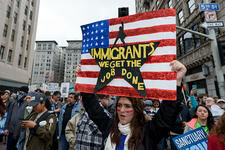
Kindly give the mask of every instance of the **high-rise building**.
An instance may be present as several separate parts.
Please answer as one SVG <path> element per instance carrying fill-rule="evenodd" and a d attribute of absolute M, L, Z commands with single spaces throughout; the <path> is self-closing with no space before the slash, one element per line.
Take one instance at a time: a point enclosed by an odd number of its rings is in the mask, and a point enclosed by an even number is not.
<path fill-rule="evenodd" d="M 62 46 L 60 47 L 59 56 L 60 56 L 59 67 L 60 80 L 59 81 L 60 83 L 64 82 L 64 75 L 65 71 L 64 73 L 65 68 L 65 64 L 66 52 L 66 48 L 68 47 L 64 46 Z"/>
<path fill-rule="evenodd" d="M 52 82 L 56 83 L 60 83 L 63 81 L 64 55 L 64 48 L 58 47 L 58 43 L 55 41 L 36 41 L 36 47 L 34 60 L 33 65 L 32 76 L 32 80 L 31 85 L 36 85 L 36 87 L 41 87 L 42 85 L 42 83 L 48 83 Z"/>
<path fill-rule="evenodd" d="M 0 70 L 1 68 L 0 75 L 0 90 L 17 88 L 24 85 L 27 85 L 30 80 L 32 65 L 32 58 L 35 40 L 36 36 L 37 22 L 38 17 L 39 7 L 40 0 L 0 0 Z"/>
<path fill-rule="evenodd" d="M 74 86 L 74 84 L 76 80 L 75 80 L 76 78 L 75 73 L 74 71 L 77 66 L 80 62 L 81 57 L 82 41 L 80 40 L 68 40 L 67 43 L 68 43 L 68 47 L 66 49 L 65 66 L 64 78 L 64 82 L 69 82 L 70 84 L 70 86 Z"/>
<path fill-rule="evenodd" d="M 219 96 L 219 92 L 218 85 L 216 78 L 215 67 L 213 60 L 212 50 L 210 46 L 210 40 L 204 37 L 188 32 L 183 31 L 177 29 L 177 59 L 182 62 L 186 66 L 188 70 L 184 79 L 184 81 L 187 85 L 189 89 L 193 88 L 197 88 L 197 94 L 206 93 L 210 96 L 214 97 Z M 205 29 L 200 26 L 205 20 L 204 11 L 199 11 L 199 3 L 205 3 L 204 0 L 157 0 L 136 0 L 136 12 L 138 13 L 168 8 L 175 8 L 177 16 L 177 26 L 181 26 L 189 29 L 207 34 L 209 34 L 208 29 Z M 217 20 L 225 20 L 225 0 L 209 0 L 209 2 L 213 3 L 218 2 L 221 10 L 217 11 L 216 10 Z M 225 45 L 225 28 L 215 28 L 217 40 Z M 225 58 L 225 49 L 223 45 L 224 56 L 220 56 Z M 225 66 L 222 66 L 223 71 L 225 74 Z"/>

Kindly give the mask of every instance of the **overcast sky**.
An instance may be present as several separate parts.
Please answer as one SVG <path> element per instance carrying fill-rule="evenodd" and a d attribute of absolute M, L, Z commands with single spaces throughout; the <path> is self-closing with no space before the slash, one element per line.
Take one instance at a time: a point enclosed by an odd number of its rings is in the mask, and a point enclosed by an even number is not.
<path fill-rule="evenodd" d="M 115 18 L 118 17 L 118 7 L 129 7 L 129 14 L 135 14 L 135 0 L 41 0 L 40 4 L 37 31 L 37 35 L 36 40 L 54 40 L 58 42 L 59 46 L 67 46 L 67 40 L 82 40 L 82 37 L 80 27 L 81 25 L 105 19 Z"/>

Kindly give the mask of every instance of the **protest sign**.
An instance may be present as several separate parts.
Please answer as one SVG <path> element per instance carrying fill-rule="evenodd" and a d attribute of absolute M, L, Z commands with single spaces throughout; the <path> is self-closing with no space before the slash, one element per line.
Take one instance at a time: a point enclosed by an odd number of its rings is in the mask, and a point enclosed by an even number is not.
<path fill-rule="evenodd" d="M 176 73 L 171 71 L 169 64 L 171 61 L 176 59 L 176 14 L 175 9 L 165 9 L 152 12 L 142 13 L 134 15 L 123 17 L 100 21 L 81 26 L 83 36 L 81 62 L 81 71 L 76 78 L 75 90 L 81 92 L 102 94 L 120 96 L 141 97 L 166 100 L 176 100 Z"/>
<path fill-rule="evenodd" d="M 172 139 L 178 150 L 207 150 L 207 138 L 206 140 L 207 135 L 203 128 L 198 128 L 196 129 L 191 131 L 176 137 L 175 137 Z"/>
<path fill-rule="evenodd" d="M 52 93 L 59 90 L 59 84 L 57 83 L 48 83 L 48 91 L 50 91 Z"/>
<path fill-rule="evenodd" d="M 63 82 L 65 83 L 61 83 L 61 91 L 62 97 L 68 97 L 69 93 L 69 89 L 70 83 Z"/>

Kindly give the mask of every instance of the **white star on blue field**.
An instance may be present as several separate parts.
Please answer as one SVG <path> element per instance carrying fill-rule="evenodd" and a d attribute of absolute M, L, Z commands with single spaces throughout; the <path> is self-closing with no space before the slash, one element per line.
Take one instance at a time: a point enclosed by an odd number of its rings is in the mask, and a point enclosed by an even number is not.
<path fill-rule="evenodd" d="M 88 53 L 88 49 L 95 48 L 108 48 L 109 46 L 109 20 L 103 20 L 101 21 L 100 21 L 88 24 L 81 26 L 82 34 L 83 38 L 82 45 L 82 54 L 87 53 Z"/>

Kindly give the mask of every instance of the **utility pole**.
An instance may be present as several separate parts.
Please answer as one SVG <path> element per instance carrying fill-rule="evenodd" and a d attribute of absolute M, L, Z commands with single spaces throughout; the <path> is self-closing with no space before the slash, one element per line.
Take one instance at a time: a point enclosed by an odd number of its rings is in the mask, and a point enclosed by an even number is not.
<path fill-rule="evenodd" d="M 176 28 L 182 30 L 205 37 L 209 38 L 210 39 L 211 49 L 213 55 L 213 59 L 215 66 L 215 71 L 218 84 L 220 95 L 221 98 L 225 99 L 225 86 L 224 75 L 222 69 L 220 58 L 219 54 L 217 41 L 215 32 L 214 28 L 208 28 L 209 32 L 209 35 L 198 32 L 185 28 L 178 26 L 176 26 Z M 209 1 L 208 0 L 204 0 L 204 3 L 209 3 Z"/>

